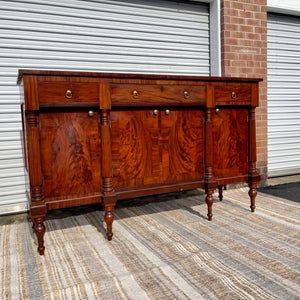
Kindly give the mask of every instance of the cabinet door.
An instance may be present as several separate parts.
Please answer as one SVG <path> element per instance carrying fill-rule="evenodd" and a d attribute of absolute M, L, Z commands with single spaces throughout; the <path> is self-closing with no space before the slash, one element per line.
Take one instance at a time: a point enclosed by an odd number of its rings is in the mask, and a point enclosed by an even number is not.
<path fill-rule="evenodd" d="M 218 178 L 225 178 L 246 175 L 248 171 L 248 164 L 247 160 L 248 150 L 248 132 L 247 117 L 248 113 L 247 109 L 220 108 L 218 115 L 214 112 L 212 116 L 213 148 L 213 173 Z"/>
<path fill-rule="evenodd" d="M 112 152 L 113 174 L 113 180 L 114 188 L 121 188 L 159 183 L 162 181 L 161 148 L 159 142 L 160 131 L 159 122 L 159 117 L 154 115 L 152 110 L 140 110 L 131 110 L 111 111 L 111 118 Z"/>
<path fill-rule="evenodd" d="M 96 111 L 92 117 L 88 117 L 88 111 L 58 112 L 40 112 L 41 129 L 42 167 L 44 178 L 44 191 L 46 197 L 54 197 L 85 194 L 93 193 L 101 191 L 100 153 L 99 144 L 98 118 L 98 114 Z"/>
<path fill-rule="evenodd" d="M 187 180 L 199 179 L 203 178 L 204 171 L 203 168 L 203 114 L 202 110 L 196 109 L 170 109 L 166 115 L 166 110 L 161 110 L 161 133 L 160 142 L 162 149 L 162 161 L 164 182 L 173 182 Z"/>
<path fill-rule="evenodd" d="M 113 182 L 115 188 L 122 188 L 152 184 L 169 183 L 178 181 L 203 178 L 203 134 L 202 111 L 194 110 L 174 109 L 167 113 L 165 109 L 159 109 L 157 115 L 153 115 L 153 110 L 136 110 L 111 111 L 111 118 L 112 145 L 113 163 Z"/>

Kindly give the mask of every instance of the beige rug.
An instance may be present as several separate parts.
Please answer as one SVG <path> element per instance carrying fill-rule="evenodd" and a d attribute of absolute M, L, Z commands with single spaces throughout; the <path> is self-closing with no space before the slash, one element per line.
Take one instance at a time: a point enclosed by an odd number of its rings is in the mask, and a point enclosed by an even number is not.
<path fill-rule="evenodd" d="M 38 256 L 30 223 L 25 222 L 0 225 L 0 299 L 178 299 L 300 299 L 300 204 L 263 194 L 257 195 L 257 212 L 251 213 L 249 209 L 249 200 L 246 189 L 224 191 L 224 200 L 220 203 L 216 197 L 213 209 L 214 216 L 212 223 L 206 220 L 206 207 L 203 194 L 197 191 L 170 194 L 151 198 L 155 201 L 150 202 L 145 199 L 138 206 L 133 202 L 124 202 L 115 210 L 114 237 L 112 242 L 106 241 L 103 226 L 103 212 L 94 210 L 82 210 L 81 214 L 60 218 L 57 212 L 49 216 L 46 225 L 45 243 L 46 247 L 45 256 Z"/>

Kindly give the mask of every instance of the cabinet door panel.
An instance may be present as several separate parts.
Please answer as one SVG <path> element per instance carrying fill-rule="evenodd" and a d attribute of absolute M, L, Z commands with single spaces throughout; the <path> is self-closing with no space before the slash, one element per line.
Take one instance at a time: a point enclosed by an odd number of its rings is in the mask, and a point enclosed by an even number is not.
<path fill-rule="evenodd" d="M 151 184 L 162 183 L 161 149 L 159 142 L 159 116 L 153 115 L 153 110 L 126 110 L 122 111 L 111 111 L 112 154 L 113 166 L 113 180 L 114 188 L 121 188 Z"/>
<path fill-rule="evenodd" d="M 44 178 L 44 189 L 46 197 L 53 197 L 71 195 L 76 195 L 99 192 L 101 191 L 100 153 L 99 146 L 98 115 L 95 111 L 93 117 L 89 117 L 87 111 L 76 112 L 50 112 L 40 113 L 41 130 L 42 166 Z"/>
<path fill-rule="evenodd" d="M 161 141 L 163 157 L 162 155 L 164 182 L 170 182 L 202 178 L 204 173 L 203 168 L 203 127 L 202 110 L 192 109 L 170 109 L 170 113 L 166 114 L 164 109 L 161 113 Z"/>
<path fill-rule="evenodd" d="M 247 119 L 248 112 L 247 109 L 233 109 L 221 108 L 218 114 L 213 113 L 212 119 L 213 121 L 213 169 L 214 175 L 218 178 L 232 177 L 246 175 L 248 171 L 248 164 L 247 160 L 248 150 L 248 143 L 247 134 L 248 130 Z"/>
<path fill-rule="evenodd" d="M 151 184 L 168 183 L 192 179 L 198 179 L 203 177 L 203 134 L 202 111 L 198 110 L 180 110 L 172 109 L 168 115 L 165 109 L 160 109 L 157 115 L 153 115 L 153 110 L 111 111 L 112 133 L 113 173 L 114 188 L 123 188 Z"/>

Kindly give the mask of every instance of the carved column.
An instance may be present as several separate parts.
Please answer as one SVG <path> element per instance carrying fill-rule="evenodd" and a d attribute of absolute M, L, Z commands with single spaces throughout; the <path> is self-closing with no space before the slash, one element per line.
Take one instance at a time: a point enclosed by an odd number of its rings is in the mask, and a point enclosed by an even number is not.
<path fill-rule="evenodd" d="M 101 138 L 102 160 L 102 183 L 103 201 L 103 205 L 105 213 L 104 219 L 107 225 L 107 236 L 108 240 L 111 240 L 113 235 L 112 230 L 112 224 L 114 219 L 113 210 L 116 203 L 116 199 L 115 192 L 113 186 L 112 160 L 111 144 L 110 119 L 109 110 L 103 109 L 100 114 L 100 126 Z"/>
<path fill-rule="evenodd" d="M 208 220 L 211 221 L 213 216 L 212 212 L 212 208 L 213 202 L 214 201 L 213 194 L 217 184 L 214 177 L 213 172 L 213 149 L 212 126 L 212 109 L 208 108 L 206 111 L 205 116 L 205 179 L 204 177 L 205 183 L 206 201 L 208 208 Z"/>
<path fill-rule="evenodd" d="M 256 135 L 255 114 L 255 108 L 251 108 L 249 111 L 248 116 L 249 139 L 248 144 L 248 184 L 250 189 L 249 191 L 250 201 L 251 199 L 250 207 L 252 212 L 256 211 L 255 210 L 255 200 L 257 193 L 256 189 L 257 185 L 260 180 L 260 176 L 256 168 Z"/>
<path fill-rule="evenodd" d="M 41 164 L 41 152 L 40 148 L 39 125 L 39 116 L 37 111 L 26 111 L 26 118 L 28 154 L 28 167 L 30 171 L 29 173 L 30 191 L 30 213 L 32 217 L 33 223 L 33 229 L 37 237 L 38 245 L 38 251 L 42 256 L 44 253 L 44 239 L 45 227 L 43 223 L 45 221 L 45 217 L 47 210 L 45 203 L 43 185 L 43 180 Z"/>

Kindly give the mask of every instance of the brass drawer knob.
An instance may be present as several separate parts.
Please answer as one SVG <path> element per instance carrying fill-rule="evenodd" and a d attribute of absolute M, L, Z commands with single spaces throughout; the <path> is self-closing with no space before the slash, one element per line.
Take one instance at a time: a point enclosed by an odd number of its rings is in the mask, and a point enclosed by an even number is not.
<path fill-rule="evenodd" d="M 186 99 L 190 97 L 190 95 L 188 91 L 184 91 L 184 98 Z"/>
<path fill-rule="evenodd" d="M 216 114 L 219 114 L 220 110 L 218 107 L 215 111 Z"/>
<path fill-rule="evenodd" d="M 73 98 L 72 97 L 72 91 L 71 90 L 67 90 L 65 94 L 65 97 L 69 99 Z"/>
<path fill-rule="evenodd" d="M 88 113 L 89 118 L 90 117 L 93 117 L 94 113 L 91 109 Z"/>
<path fill-rule="evenodd" d="M 235 99 L 237 95 L 236 96 L 236 92 L 233 91 L 231 94 L 232 98 Z"/>
<path fill-rule="evenodd" d="M 157 116 L 158 114 L 158 110 L 156 108 L 153 112 L 153 115 Z"/>
<path fill-rule="evenodd" d="M 168 109 L 166 109 L 165 114 L 168 115 L 170 114 L 170 110 Z"/>
<path fill-rule="evenodd" d="M 133 98 L 136 98 L 134 99 L 138 98 L 139 94 L 138 95 L 138 91 L 134 90 L 136 91 L 133 91 L 132 95 L 133 93 Z"/>

